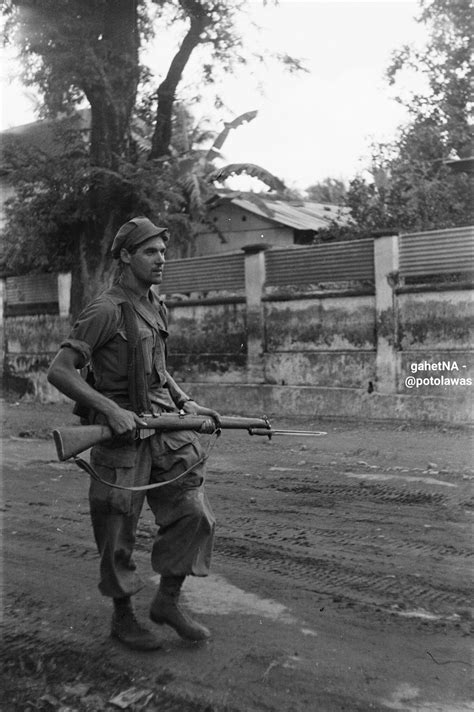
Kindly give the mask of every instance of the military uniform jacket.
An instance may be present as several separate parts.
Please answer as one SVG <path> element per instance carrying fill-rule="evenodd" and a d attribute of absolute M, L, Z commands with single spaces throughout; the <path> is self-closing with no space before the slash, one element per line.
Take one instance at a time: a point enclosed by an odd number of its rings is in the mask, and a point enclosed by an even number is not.
<path fill-rule="evenodd" d="M 158 410 L 170 410 L 185 395 L 168 376 L 166 368 L 166 340 L 168 336 L 167 310 L 163 301 L 150 289 L 146 297 L 141 297 L 117 283 L 93 301 L 83 310 L 74 324 L 68 338 L 60 346 L 72 348 L 81 355 L 80 369 L 90 364 L 93 372 L 96 389 L 119 404 L 122 408 L 133 409 L 130 402 L 127 366 L 127 333 L 121 305 L 125 302 L 131 304 L 136 315 L 142 348 L 144 365 L 149 398 L 152 406 Z"/>

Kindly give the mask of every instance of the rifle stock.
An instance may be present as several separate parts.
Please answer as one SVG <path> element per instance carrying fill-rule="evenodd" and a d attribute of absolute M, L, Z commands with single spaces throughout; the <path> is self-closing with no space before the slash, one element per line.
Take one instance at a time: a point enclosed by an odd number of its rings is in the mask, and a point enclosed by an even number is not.
<path fill-rule="evenodd" d="M 86 425 L 67 427 L 53 430 L 53 436 L 59 461 L 64 461 L 77 455 L 93 446 L 112 439 L 114 435 L 112 429 L 106 425 Z M 139 427 L 139 429 L 170 430 L 194 430 L 199 432 L 204 425 L 208 426 L 212 419 L 208 416 L 167 414 L 163 414 L 158 416 L 144 419 L 148 425 Z M 220 420 L 220 426 L 224 429 L 246 429 L 252 434 L 271 435 L 271 426 L 265 418 L 251 418 L 223 416 Z"/>
<path fill-rule="evenodd" d="M 91 425 L 89 426 L 76 426 L 53 430 L 53 436 L 59 461 L 64 461 L 77 455 L 95 445 L 109 440 L 113 437 L 113 432 L 107 425 Z"/>

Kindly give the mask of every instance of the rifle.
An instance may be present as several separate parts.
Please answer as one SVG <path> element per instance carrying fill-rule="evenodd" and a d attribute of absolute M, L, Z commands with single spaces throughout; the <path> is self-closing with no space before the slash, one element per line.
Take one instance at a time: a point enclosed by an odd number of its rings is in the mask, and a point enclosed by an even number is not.
<path fill-rule="evenodd" d="M 221 428 L 217 428 L 212 418 L 208 416 L 166 413 L 151 417 L 143 417 L 146 425 L 137 425 L 137 438 L 147 437 L 151 430 L 191 430 L 208 433 L 213 426 L 216 432 L 221 429 L 246 429 L 250 435 L 267 436 L 270 440 L 273 435 L 318 436 L 327 434 L 325 432 L 315 431 L 299 431 L 273 430 L 267 417 L 257 418 L 222 416 L 219 422 Z M 52 430 L 59 461 L 64 461 L 74 457 L 95 445 L 111 440 L 115 436 L 110 426 L 97 424 L 96 425 L 75 426 Z"/>

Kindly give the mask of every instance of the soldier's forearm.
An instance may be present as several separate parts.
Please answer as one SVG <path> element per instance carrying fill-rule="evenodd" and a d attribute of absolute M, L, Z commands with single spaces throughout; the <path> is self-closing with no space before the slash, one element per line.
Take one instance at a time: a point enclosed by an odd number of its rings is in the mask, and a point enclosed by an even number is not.
<path fill-rule="evenodd" d="M 178 407 L 180 407 L 182 402 L 192 399 L 190 395 L 186 394 L 180 387 L 170 374 L 166 371 L 167 383 L 167 388 L 174 403 Z"/>

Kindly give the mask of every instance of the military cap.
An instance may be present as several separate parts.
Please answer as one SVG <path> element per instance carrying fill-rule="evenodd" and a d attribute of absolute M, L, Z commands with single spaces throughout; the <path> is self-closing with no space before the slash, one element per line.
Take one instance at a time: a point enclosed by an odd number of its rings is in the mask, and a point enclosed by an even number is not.
<path fill-rule="evenodd" d="M 167 228 L 154 225 L 149 219 L 143 216 L 132 218 L 132 219 L 122 225 L 117 232 L 113 241 L 111 249 L 112 257 L 116 259 L 120 258 L 120 252 L 123 248 L 128 250 L 138 247 L 140 244 L 153 237 L 160 236 L 166 241 L 168 240 Z"/>

